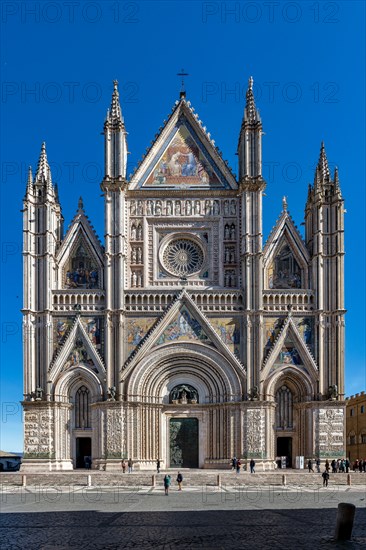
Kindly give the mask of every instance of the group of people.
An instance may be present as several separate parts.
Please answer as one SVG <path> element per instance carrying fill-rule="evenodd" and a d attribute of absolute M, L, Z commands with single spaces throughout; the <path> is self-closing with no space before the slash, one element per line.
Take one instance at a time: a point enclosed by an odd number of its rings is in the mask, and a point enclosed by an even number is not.
<path fill-rule="evenodd" d="M 240 458 L 233 457 L 231 461 L 231 469 L 237 473 L 238 475 L 240 472 L 240 471 L 242 463 L 240 459 Z M 255 473 L 255 462 L 253 458 L 250 461 L 249 466 L 250 464 L 250 473 Z"/>
<path fill-rule="evenodd" d="M 126 472 L 126 468 L 128 467 L 128 473 L 132 473 L 133 469 L 133 462 L 131 458 L 126 462 L 123 458 L 121 465 L 123 474 L 124 473 Z"/>
<path fill-rule="evenodd" d="M 354 472 L 359 471 L 361 474 L 362 472 L 366 473 L 366 458 L 362 459 L 358 459 L 354 462 L 353 467 Z"/>
<path fill-rule="evenodd" d="M 165 474 L 163 481 L 164 488 L 165 494 L 167 497 L 169 494 L 169 490 L 171 483 L 171 477 L 169 474 Z M 179 472 L 178 472 L 176 480 L 178 484 L 178 491 L 181 491 L 182 489 L 183 475 Z"/>

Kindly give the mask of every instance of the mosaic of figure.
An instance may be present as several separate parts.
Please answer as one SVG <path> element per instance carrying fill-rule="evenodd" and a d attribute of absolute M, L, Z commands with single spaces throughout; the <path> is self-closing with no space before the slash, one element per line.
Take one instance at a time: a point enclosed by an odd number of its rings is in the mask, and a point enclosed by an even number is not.
<path fill-rule="evenodd" d="M 240 351 L 240 320 L 233 318 L 210 318 L 210 323 L 223 342 L 224 342 L 235 355 L 239 355 Z"/>
<path fill-rule="evenodd" d="M 264 351 L 264 356 L 266 357 L 273 346 L 281 329 L 283 325 L 283 319 L 271 318 L 266 318 L 264 321 L 264 340 L 265 344 Z"/>
<path fill-rule="evenodd" d="M 313 340 L 314 328 L 314 321 L 313 319 L 308 317 L 304 317 L 297 320 L 297 326 L 300 333 L 306 345 L 313 349 L 313 344 L 314 344 Z"/>
<path fill-rule="evenodd" d="M 76 252 L 72 258 L 66 273 L 65 288 L 98 288 L 98 281 L 99 277 L 98 270 L 90 256 L 87 252 L 82 244 L 80 244 Z"/>
<path fill-rule="evenodd" d="M 178 317 L 171 323 L 168 326 L 157 342 L 158 345 L 171 341 L 188 340 L 200 340 L 209 343 L 209 339 L 198 321 L 193 318 L 184 306 L 180 311 Z"/>
<path fill-rule="evenodd" d="M 81 339 L 77 339 L 73 349 L 69 355 L 65 364 L 62 369 L 64 371 L 76 366 L 81 365 L 91 368 L 94 372 L 98 373 L 98 370 L 94 363 L 92 359 L 85 348 L 83 341 Z"/>
<path fill-rule="evenodd" d="M 301 270 L 290 248 L 287 243 L 284 243 L 279 252 L 276 256 L 268 271 L 268 284 L 269 288 L 278 289 L 282 289 L 301 288 Z"/>
<path fill-rule="evenodd" d="M 66 334 L 71 326 L 73 322 L 73 318 L 58 318 L 54 325 L 54 330 L 55 328 L 54 334 L 55 336 L 54 341 L 57 345 L 61 345 L 63 342 Z"/>
<path fill-rule="evenodd" d="M 152 326 L 156 320 L 153 318 L 142 318 L 140 319 L 129 319 L 127 323 L 127 336 L 128 356 L 141 341 Z"/>
<path fill-rule="evenodd" d="M 148 179 L 146 184 L 171 185 L 179 185 L 180 183 L 198 185 L 206 185 L 210 184 L 219 185 L 219 180 L 208 162 L 186 128 L 183 125 L 176 134 Z"/>
<path fill-rule="evenodd" d="M 100 319 L 98 318 L 92 317 L 90 318 L 82 318 L 82 323 L 91 342 L 97 349 L 101 349 L 101 338 Z"/>
<path fill-rule="evenodd" d="M 274 367 L 278 367 L 288 365 L 302 365 L 302 361 L 300 356 L 293 342 L 289 339 L 287 339 L 280 352 L 274 363 Z"/>

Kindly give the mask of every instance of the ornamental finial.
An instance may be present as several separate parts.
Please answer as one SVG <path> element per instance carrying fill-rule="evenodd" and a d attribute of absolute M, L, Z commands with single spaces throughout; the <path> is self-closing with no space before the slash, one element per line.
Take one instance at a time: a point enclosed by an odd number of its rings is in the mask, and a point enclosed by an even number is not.
<path fill-rule="evenodd" d="M 287 201 L 287 197 L 285 196 L 283 196 L 282 201 L 283 211 L 286 212 L 287 210 L 288 205 Z"/>

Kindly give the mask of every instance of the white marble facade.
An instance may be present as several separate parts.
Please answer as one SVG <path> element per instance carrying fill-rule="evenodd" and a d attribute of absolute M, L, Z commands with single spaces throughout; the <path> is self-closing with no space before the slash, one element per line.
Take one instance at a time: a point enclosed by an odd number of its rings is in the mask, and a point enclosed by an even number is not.
<path fill-rule="evenodd" d="M 331 176 L 323 146 L 305 207 L 305 239 L 299 232 L 283 200 L 282 211 L 266 243 L 262 244 L 262 197 L 266 184 L 262 176 L 262 124 L 255 102 L 250 79 L 238 145 L 239 175 L 234 175 L 183 93 L 132 177 L 126 178 L 126 132 L 116 82 L 105 124 L 105 175 L 101 185 L 105 199 L 105 240 L 102 245 L 84 211 L 82 200 L 66 234 L 63 230 L 63 217 L 43 144 L 35 178 L 30 169 L 24 201 L 24 469 L 66 470 L 85 466 L 84 456 L 91 456 L 93 469 L 118 469 L 123 458 L 132 458 L 137 469 L 152 469 L 158 456 L 164 467 L 226 468 L 232 457 L 255 458 L 258 468 L 273 469 L 277 455 L 287 455 L 291 465 L 297 456 L 340 457 L 344 452 L 343 425 L 344 403 L 343 203 L 337 171 Z"/>

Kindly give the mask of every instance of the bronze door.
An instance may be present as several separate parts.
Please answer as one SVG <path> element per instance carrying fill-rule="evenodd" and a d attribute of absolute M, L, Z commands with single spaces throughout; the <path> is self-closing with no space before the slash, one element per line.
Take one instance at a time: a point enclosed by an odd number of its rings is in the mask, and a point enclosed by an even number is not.
<path fill-rule="evenodd" d="M 170 468 L 198 468 L 198 418 L 172 418 L 170 421 Z"/>

